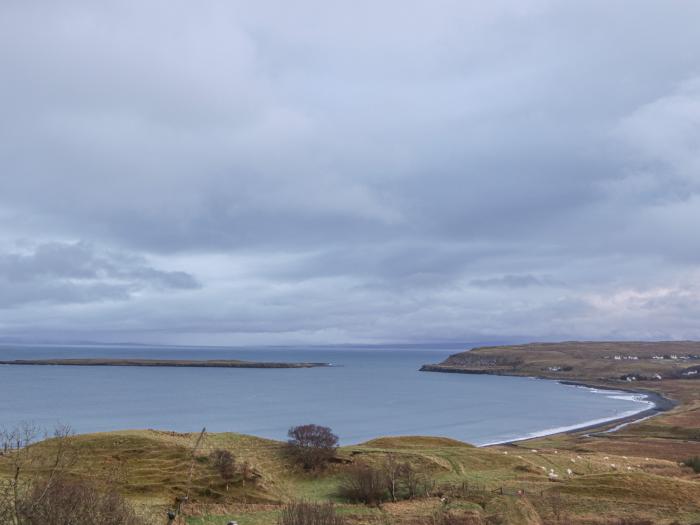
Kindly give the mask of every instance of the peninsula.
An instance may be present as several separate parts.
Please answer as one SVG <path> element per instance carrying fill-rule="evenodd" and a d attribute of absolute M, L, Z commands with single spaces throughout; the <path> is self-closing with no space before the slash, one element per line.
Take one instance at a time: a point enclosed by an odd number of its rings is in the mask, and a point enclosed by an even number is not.
<path fill-rule="evenodd" d="M 120 366 L 143 367 L 183 367 L 228 368 L 309 368 L 331 366 L 327 363 L 293 362 L 257 362 L 237 360 L 182 360 L 160 359 L 134 359 L 126 358 L 122 359 L 116 358 L 107 359 L 97 358 L 81 358 L 79 359 L 47 359 L 25 360 L 0 360 L 0 365 L 18 365 L 73 366 Z"/>
<path fill-rule="evenodd" d="M 577 385 L 633 392 L 644 394 L 655 404 L 655 408 L 621 420 L 609 421 L 593 428 L 583 428 L 567 433 L 567 437 L 556 437 L 532 440 L 542 446 L 550 446 L 553 440 L 561 447 L 563 438 L 570 446 L 611 453 L 626 453 L 632 451 L 655 457 L 678 461 L 684 458 L 700 455 L 700 342 L 688 341 L 668 342 L 582 342 L 538 343 L 504 346 L 481 347 L 452 355 L 440 363 L 423 365 L 422 371 L 451 373 L 523 376 L 557 380 L 565 384 Z"/>

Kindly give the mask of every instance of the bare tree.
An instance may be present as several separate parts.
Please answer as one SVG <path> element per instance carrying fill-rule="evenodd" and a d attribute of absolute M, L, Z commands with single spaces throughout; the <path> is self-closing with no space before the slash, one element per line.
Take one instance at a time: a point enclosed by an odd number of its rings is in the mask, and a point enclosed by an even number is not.
<path fill-rule="evenodd" d="M 322 466 L 334 456 L 338 443 L 338 436 L 335 435 L 330 428 L 313 424 L 308 424 L 290 428 L 288 432 L 288 444 L 292 453 L 301 464 L 307 469 L 314 469 Z"/>
<path fill-rule="evenodd" d="M 403 465 L 398 460 L 394 453 L 389 453 L 386 457 L 382 465 L 382 470 L 383 470 L 386 483 L 389 494 L 393 502 L 396 502 L 398 498 L 398 492 L 399 491 Z"/>
<path fill-rule="evenodd" d="M 214 467 L 218 472 L 226 484 L 226 490 L 229 491 L 229 483 L 234 479 L 236 472 L 236 464 L 234 456 L 229 451 L 222 449 L 216 449 L 210 453 L 210 459 Z"/>
<path fill-rule="evenodd" d="M 249 461 L 246 460 L 242 462 L 240 467 L 240 471 L 243 484 L 245 486 L 246 481 L 254 480 L 256 476 L 255 470 Z"/>
<path fill-rule="evenodd" d="M 419 495 L 427 492 L 427 485 L 426 478 L 423 476 L 407 461 L 401 462 L 395 453 L 388 453 L 380 466 L 385 479 L 387 490 L 392 501 L 396 502 L 401 499 L 411 499 Z"/>
<path fill-rule="evenodd" d="M 361 502 L 370 505 L 375 505 L 380 503 L 386 499 L 387 493 L 387 481 L 384 472 L 381 470 L 365 464 L 356 464 L 349 469 L 339 488 L 339 495 L 353 502 Z"/>
<path fill-rule="evenodd" d="M 72 442 L 72 432 L 69 426 L 58 426 L 51 436 L 30 423 L 24 423 L 12 429 L 0 429 L 0 468 L 8 473 L 8 477 L 0 480 L 0 522 L 15 525 L 27 524 L 26 515 L 44 502 L 53 486 L 75 458 Z M 47 438 L 39 447 L 36 442 L 41 438 Z"/>

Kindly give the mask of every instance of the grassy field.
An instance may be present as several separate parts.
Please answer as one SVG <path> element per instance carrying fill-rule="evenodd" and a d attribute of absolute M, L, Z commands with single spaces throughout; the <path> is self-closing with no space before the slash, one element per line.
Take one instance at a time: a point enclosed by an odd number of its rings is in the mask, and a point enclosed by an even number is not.
<path fill-rule="evenodd" d="M 436 512 L 446 510 L 474 517 L 484 523 L 554 523 L 556 505 L 564 505 L 568 523 L 596 523 L 595 519 L 636 515 L 653 519 L 655 523 L 694 523 L 700 520 L 700 477 L 676 461 L 655 457 L 642 457 L 630 451 L 623 455 L 579 445 L 573 436 L 557 436 L 526 443 L 484 448 L 478 448 L 446 438 L 414 437 L 379 438 L 363 444 L 339 448 L 335 462 L 320 473 L 305 473 L 288 456 L 283 443 L 244 435 L 228 433 L 208 434 L 192 459 L 192 450 L 198 435 L 147 430 L 114 432 L 72 437 L 78 460 L 71 469 L 73 475 L 115 487 L 151 516 L 162 516 L 188 488 L 189 467 L 194 464 L 190 493 L 192 502 L 184 507 L 188 524 L 223 524 L 234 518 L 241 525 L 275 525 L 281 503 L 297 499 L 333 501 L 352 523 L 380 524 L 397 523 L 430 523 Z M 338 488 L 345 472 L 355 462 L 379 464 L 390 454 L 410 463 L 433 481 L 435 496 L 373 507 L 350 504 L 338 497 Z M 249 461 L 252 473 L 246 481 L 237 478 L 228 488 L 210 463 L 209 452 L 219 448 L 231 451 L 239 462 Z M 437 494 L 450 495 L 447 503 L 441 502 Z M 50 442 L 37 445 L 50 448 Z M 552 472 L 558 481 L 551 481 Z"/>

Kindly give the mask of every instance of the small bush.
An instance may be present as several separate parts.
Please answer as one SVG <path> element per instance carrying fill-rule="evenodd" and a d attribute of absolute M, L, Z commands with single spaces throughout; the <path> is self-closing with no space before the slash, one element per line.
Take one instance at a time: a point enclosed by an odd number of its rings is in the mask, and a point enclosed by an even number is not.
<path fill-rule="evenodd" d="M 329 503 L 320 503 L 301 501 L 288 503 L 282 510 L 278 519 L 278 525 L 345 525 L 345 520 L 336 514 L 333 504 Z"/>
<path fill-rule="evenodd" d="M 358 464 L 349 469 L 339 488 L 339 495 L 348 500 L 354 502 L 359 502 L 371 505 L 375 505 L 389 499 L 387 478 L 385 474 L 380 470 L 364 464 Z"/>
<path fill-rule="evenodd" d="M 335 454 L 339 439 L 330 428 L 313 424 L 308 424 L 290 428 L 288 432 L 288 444 L 293 456 L 303 465 L 305 469 L 314 469 L 322 466 L 332 458 Z"/>
<path fill-rule="evenodd" d="M 684 461 L 683 464 L 688 467 L 692 468 L 695 473 L 700 473 L 700 456 L 695 456 Z"/>

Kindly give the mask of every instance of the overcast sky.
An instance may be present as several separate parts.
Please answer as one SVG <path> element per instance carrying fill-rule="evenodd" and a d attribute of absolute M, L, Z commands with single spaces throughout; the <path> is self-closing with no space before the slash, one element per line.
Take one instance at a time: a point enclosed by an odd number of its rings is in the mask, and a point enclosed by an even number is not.
<path fill-rule="evenodd" d="M 383 0 L 321 1 L 1 1 L 0 12 L 0 338 L 211 344 L 345 343 L 519 340 L 700 338 L 700 2 L 695 1 Z"/>

